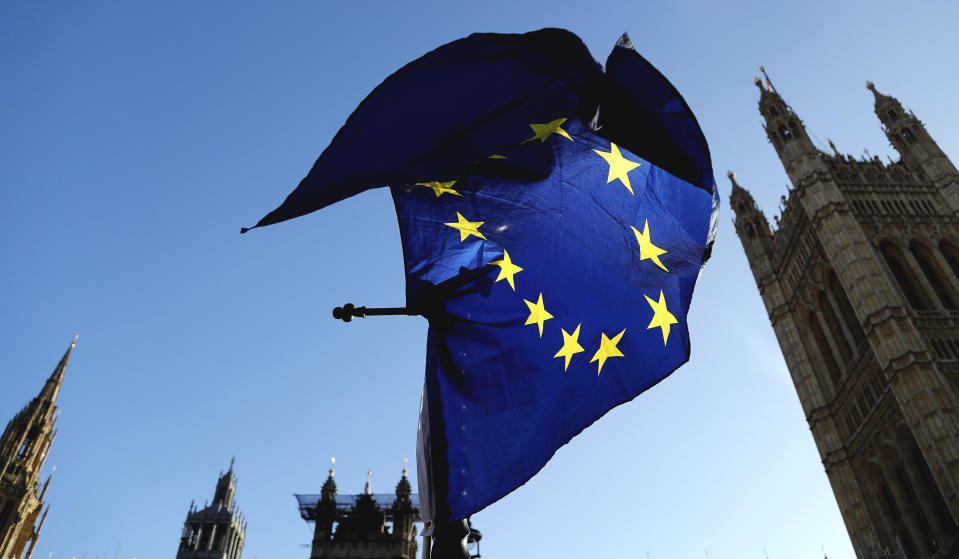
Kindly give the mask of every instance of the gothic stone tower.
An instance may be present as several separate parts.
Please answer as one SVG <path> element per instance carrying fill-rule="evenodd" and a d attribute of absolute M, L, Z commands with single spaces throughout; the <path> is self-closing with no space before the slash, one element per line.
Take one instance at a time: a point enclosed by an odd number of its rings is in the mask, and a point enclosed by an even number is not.
<path fill-rule="evenodd" d="M 50 507 L 40 515 L 44 505 L 44 498 L 50 482 L 49 476 L 41 489 L 39 483 L 40 470 L 56 435 L 55 425 L 57 417 L 56 402 L 70 356 L 76 342 L 76 337 L 38 395 L 11 420 L 0 438 L 0 559 L 29 559 L 33 552 Z"/>
<path fill-rule="evenodd" d="M 418 547 L 416 539 L 417 532 L 415 523 L 420 521 L 417 495 L 412 494 L 405 467 L 394 494 L 374 494 L 369 476 L 363 494 L 338 496 L 334 477 L 335 471 L 332 467 L 319 495 L 296 495 L 302 517 L 309 522 L 315 523 L 310 559 L 415 559 Z"/>
<path fill-rule="evenodd" d="M 229 470 L 221 474 L 216 486 L 213 502 L 198 510 L 192 502 L 188 512 L 176 558 L 181 559 L 240 559 L 245 538 L 246 521 L 236 507 L 234 499 L 237 478 L 233 471 L 235 461 L 231 459 Z"/>
<path fill-rule="evenodd" d="M 748 192 L 730 175 L 736 227 L 858 557 L 876 557 L 887 549 L 914 559 L 959 556 L 959 309 L 959 174 L 916 116 L 868 83 L 875 98 L 875 111 L 901 160 L 886 165 L 876 157 L 859 159 L 818 150 L 810 140 L 800 119 L 771 86 L 765 89 L 757 79 L 761 93 L 759 109 L 766 122 L 765 129 L 793 184 L 774 232 Z"/>

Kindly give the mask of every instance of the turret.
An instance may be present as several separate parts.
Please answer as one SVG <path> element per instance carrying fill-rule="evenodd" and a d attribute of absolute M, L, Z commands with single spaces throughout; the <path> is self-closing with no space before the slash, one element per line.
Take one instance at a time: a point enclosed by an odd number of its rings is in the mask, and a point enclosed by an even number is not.
<path fill-rule="evenodd" d="M 332 457 L 328 477 L 324 483 L 321 490 L 321 497 L 316 507 L 314 537 L 313 545 L 315 549 L 319 542 L 327 541 L 333 536 L 333 525 L 336 518 L 336 498 L 337 488 L 334 480 L 335 472 L 335 457 Z"/>
<path fill-rule="evenodd" d="M 405 462 L 401 478 L 396 486 L 395 493 L 396 497 L 393 506 L 393 538 L 402 540 L 410 538 L 413 527 L 413 507 L 411 499 L 411 487 L 407 475 L 408 474 Z M 408 461 L 404 457 L 404 462 Z"/>
<path fill-rule="evenodd" d="M 801 120 L 773 87 L 767 75 L 765 87 L 761 78 L 755 78 L 755 83 L 760 90 L 759 110 L 765 121 L 764 129 L 787 171 L 805 156 L 818 156 L 819 152 L 808 136 Z M 762 66 L 761 69 L 765 76 L 765 70 Z"/>
<path fill-rule="evenodd" d="M 229 469 L 227 473 L 221 475 L 217 483 L 214 498 L 212 504 L 215 507 L 219 506 L 225 509 L 231 510 L 234 499 L 236 487 L 236 477 L 234 473 L 235 456 L 231 461 Z"/>
<path fill-rule="evenodd" d="M 875 101 L 874 106 L 875 112 L 882 123 L 884 131 L 891 144 L 899 153 L 903 162 L 909 167 L 926 175 L 947 199 L 954 212 L 959 213 L 959 173 L 956 168 L 929 134 L 924 125 L 911 111 L 906 111 L 898 99 L 879 92 L 871 81 L 866 81 L 866 87 L 873 93 Z"/>
<path fill-rule="evenodd" d="M 727 175 L 732 185 L 729 201 L 735 215 L 734 224 L 737 233 L 740 238 L 750 265 L 758 284 L 762 285 L 761 280 L 773 273 L 772 257 L 773 251 L 773 236 L 768 221 L 750 193 L 739 185 L 734 172 L 728 171 Z"/>

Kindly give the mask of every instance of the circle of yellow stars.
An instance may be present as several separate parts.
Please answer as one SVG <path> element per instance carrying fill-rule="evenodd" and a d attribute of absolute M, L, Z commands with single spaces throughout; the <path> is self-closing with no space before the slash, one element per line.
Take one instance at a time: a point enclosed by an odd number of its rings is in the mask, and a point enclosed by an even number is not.
<path fill-rule="evenodd" d="M 592 150 L 609 165 L 607 184 L 617 180 L 628 190 L 631 195 L 635 195 L 628 173 L 642 165 L 625 157 L 615 143 L 611 142 L 609 151 Z M 665 347 L 668 342 L 670 326 L 679 322 L 668 309 L 664 293 L 661 289 L 657 300 L 643 294 L 654 314 L 646 330 L 660 328 Z M 659 257 L 669 252 L 654 244 L 647 219 L 644 223 L 642 232 L 631 226 L 639 247 L 640 261 L 649 260 L 664 272 L 670 272 Z M 618 346 L 627 331 L 624 329 L 611 337 L 601 331 L 599 346 L 588 363 L 597 363 L 597 375 L 601 374 L 602 368 L 608 359 L 625 357 Z M 562 126 L 569 119 L 559 118 L 546 123 L 533 123 L 529 125 L 535 135 L 524 140 L 523 144 L 539 140 L 542 144 L 554 134 L 571 141 L 576 141 Z M 571 333 L 560 327 L 563 343 L 553 358 L 563 358 L 564 372 L 568 370 L 573 356 L 586 351 L 579 341 L 581 322 Z M 530 314 L 523 325 L 536 325 L 539 337 L 543 337 L 545 322 L 555 318 L 546 308 L 542 291 L 535 302 L 523 299 Z M 488 263 L 499 268 L 495 282 L 506 280 L 512 290 L 516 291 L 515 276 L 524 269 L 513 262 L 508 252 L 504 248 L 502 257 Z M 465 242 L 470 236 L 486 240 L 480 229 L 486 222 L 469 220 L 456 211 L 456 221 L 444 223 L 459 232 L 461 242 Z M 453 188 L 457 180 L 445 181 L 428 181 L 415 184 L 431 189 L 438 199 L 444 194 L 462 197 L 461 193 Z M 500 159 L 504 156 L 493 154 L 491 158 Z"/>

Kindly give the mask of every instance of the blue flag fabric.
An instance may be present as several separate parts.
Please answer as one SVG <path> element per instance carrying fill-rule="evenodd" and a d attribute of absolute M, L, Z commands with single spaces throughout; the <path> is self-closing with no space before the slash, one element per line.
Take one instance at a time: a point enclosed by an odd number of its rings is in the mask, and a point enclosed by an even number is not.
<path fill-rule="evenodd" d="M 718 202 L 707 145 L 691 111 L 670 83 L 633 49 L 624 35 L 602 70 L 576 36 L 563 30 L 546 30 L 520 35 L 479 34 L 441 47 L 393 74 L 360 105 L 297 189 L 258 226 L 299 216 L 374 186 L 391 185 L 403 243 L 407 282 L 407 305 L 429 320 L 426 377 L 421 413 L 418 473 L 424 517 L 440 523 L 468 516 L 512 491 L 541 469 L 559 447 L 611 409 L 655 385 L 688 359 L 690 347 L 686 318 L 696 280 L 713 242 Z"/>

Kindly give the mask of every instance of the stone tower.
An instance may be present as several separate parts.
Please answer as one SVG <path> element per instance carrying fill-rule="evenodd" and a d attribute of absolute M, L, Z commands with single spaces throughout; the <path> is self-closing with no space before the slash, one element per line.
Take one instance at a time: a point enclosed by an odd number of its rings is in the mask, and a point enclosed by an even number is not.
<path fill-rule="evenodd" d="M 364 493 L 354 495 L 338 495 L 334 479 L 335 471 L 332 466 L 319 495 L 296 495 L 302 518 L 315 524 L 310 559 L 415 559 L 418 547 L 416 523 L 420 521 L 418 495 L 412 493 L 405 466 L 394 493 L 374 494 L 369 471 Z"/>
<path fill-rule="evenodd" d="M 237 478 L 234 474 L 234 460 L 231 459 L 229 470 L 221 474 L 216 486 L 213 502 L 198 510 L 192 502 L 188 512 L 176 558 L 181 559 L 240 559 L 245 539 L 246 521 L 238 510 L 234 499 Z"/>
<path fill-rule="evenodd" d="M 40 472 L 56 434 L 55 425 L 57 418 L 56 402 L 71 353 L 76 343 L 75 337 L 54 371 L 46 382 L 40 393 L 9 422 L 0 439 L 0 559 L 28 559 L 32 555 L 49 509 L 43 512 L 44 499 L 50 480 L 48 476 L 41 489 L 39 482 Z"/>
<path fill-rule="evenodd" d="M 830 140 L 832 153 L 824 153 L 811 142 L 799 117 L 767 81 L 767 88 L 757 79 L 760 90 L 759 110 L 765 121 L 765 129 L 792 182 L 775 230 L 731 171 L 731 201 L 735 224 L 857 555 L 865 559 L 888 553 L 913 559 L 959 556 L 959 317 L 959 173 L 914 114 L 867 82 L 875 100 L 875 111 L 901 160 L 885 164 L 878 157 L 857 159 L 839 153 Z"/>

